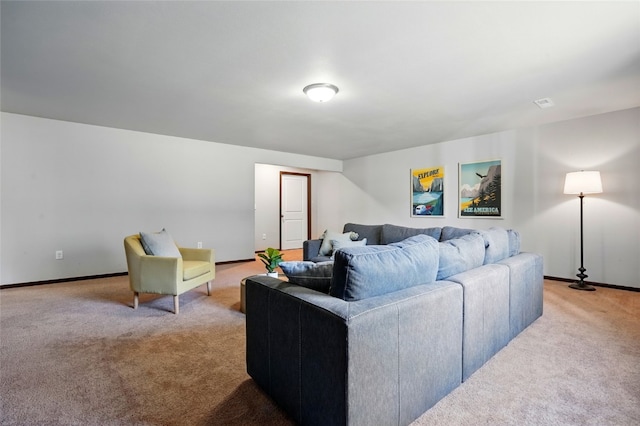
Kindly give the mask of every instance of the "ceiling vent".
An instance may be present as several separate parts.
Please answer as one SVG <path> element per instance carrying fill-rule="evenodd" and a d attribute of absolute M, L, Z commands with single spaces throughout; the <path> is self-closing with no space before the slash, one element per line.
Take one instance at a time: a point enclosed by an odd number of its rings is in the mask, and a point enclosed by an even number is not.
<path fill-rule="evenodd" d="M 555 104 L 551 98 L 540 98 L 542 99 L 535 100 L 534 102 L 540 109 L 549 108 L 555 106 Z"/>

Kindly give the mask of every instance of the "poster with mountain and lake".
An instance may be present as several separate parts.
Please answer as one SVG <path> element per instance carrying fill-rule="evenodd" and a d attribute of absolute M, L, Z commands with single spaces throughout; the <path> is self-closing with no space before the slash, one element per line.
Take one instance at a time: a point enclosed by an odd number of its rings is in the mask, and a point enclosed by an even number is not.
<path fill-rule="evenodd" d="M 486 161 L 471 163 L 460 163 L 459 168 L 459 216 L 480 218 L 485 217 L 494 218 L 498 218 L 502 217 L 501 201 L 501 160 Z"/>
<path fill-rule="evenodd" d="M 443 217 L 444 195 L 444 166 L 430 168 L 414 169 L 411 170 L 412 185 L 411 212 L 411 217 L 430 217 L 434 216 Z"/>

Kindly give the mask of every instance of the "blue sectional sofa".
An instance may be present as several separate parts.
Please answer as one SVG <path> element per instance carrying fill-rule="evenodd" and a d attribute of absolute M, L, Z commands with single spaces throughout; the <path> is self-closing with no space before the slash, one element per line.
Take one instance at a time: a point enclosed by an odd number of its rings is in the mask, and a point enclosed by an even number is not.
<path fill-rule="evenodd" d="M 306 262 L 282 266 L 288 273 L 289 282 L 263 276 L 246 279 L 246 351 L 247 371 L 257 384 L 300 425 L 407 425 L 468 378 L 513 338 L 542 314 L 543 265 L 541 255 L 521 252 L 518 232 L 497 228 L 481 231 L 449 227 L 421 229 L 384 225 L 379 226 L 346 224 L 344 232 L 354 232 L 372 244 L 341 248 L 333 253 L 333 264 Z"/>

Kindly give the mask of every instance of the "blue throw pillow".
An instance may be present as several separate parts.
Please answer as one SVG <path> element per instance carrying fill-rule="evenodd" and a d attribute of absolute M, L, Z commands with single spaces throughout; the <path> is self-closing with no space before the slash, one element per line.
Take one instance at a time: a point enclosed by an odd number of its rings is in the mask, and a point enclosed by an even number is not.
<path fill-rule="evenodd" d="M 514 256 L 520 253 L 520 236 L 519 232 L 508 228 L 507 232 L 509 237 L 509 257 Z"/>
<path fill-rule="evenodd" d="M 493 227 L 488 230 L 479 231 L 485 241 L 485 247 L 486 247 L 484 264 L 492 264 L 509 257 L 509 237 L 507 232 L 504 228 Z"/>
<path fill-rule="evenodd" d="M 330 295 L 348 301 L 354 301 L 393 292 L 406 288 L 435 281 L 437 275 L 439 251 L 438 243 L 434 238 L 421 234 L 394 244 L 344 248 L 336 252 Z"/>
<path fill-rule="evenodd" d="M 164 228 L 162 231 L 155 233 L 140 232 L 140 237 L 141 243 L 146 254 L 149 255 L 171 257 L 182 257 L 180 252 L 174 241 L 168 232 Z"/>
<path fill-rule="evenodd" d="M 444 226 L 441 232 L 440 241 L 446 241 L 454 238 L 458 238 L 476 231 L 475 229 L 457 228 L 458 227 Z"/>
<path fill-rule="evenodd" d="M 439 262 L 437 279 L 442 280 L 457 274 L 483 265 L 485 257 L 485 249 L 484 238 L 477 231 L 459 238 L 450 239 L 439 243 Z"/>
<path fill-rule="evenodd" d="M 284 261 L 279 264 L 279 266 L 287 277 L 290 282 L 305 287 L 325 293 L 329 293 L 330 284 L 333 271 L 333 262 L 329 261 L 316 263 L 309 261 Z"/>

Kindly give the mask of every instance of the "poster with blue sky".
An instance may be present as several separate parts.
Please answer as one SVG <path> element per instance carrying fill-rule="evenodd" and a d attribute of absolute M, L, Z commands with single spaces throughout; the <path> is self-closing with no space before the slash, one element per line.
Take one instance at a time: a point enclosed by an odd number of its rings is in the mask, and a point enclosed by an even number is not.
<path fill-rule="evenodd" d="M 444 197 L 444 166 L 436 167 L 411 170 L 411 182 L 412 193 L 411 204 L 411 217 L 430 217 L 434 216 L 443 217 Z"/>
<path fill-rule="evenodd" d="M 501 201 L 501 160 L 492 160 L 480 162 L 459 164 L 459 217 L 492 218 L 498 218 L 502 217 Z"/>

